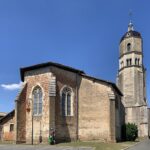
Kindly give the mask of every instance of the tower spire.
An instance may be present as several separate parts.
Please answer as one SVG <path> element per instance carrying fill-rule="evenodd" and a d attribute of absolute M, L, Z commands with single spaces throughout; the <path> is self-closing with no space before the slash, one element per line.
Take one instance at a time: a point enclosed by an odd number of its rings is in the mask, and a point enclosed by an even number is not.
<path fill-rule="evenodd" d="M 130 23 L 129 21 L 128 28 L 128 32 L 131 31 L 135 30 L 134 29 L 133 24 L 131 20 L 132 20 L 132 11 L 130 9 L 129 13 Z"/>

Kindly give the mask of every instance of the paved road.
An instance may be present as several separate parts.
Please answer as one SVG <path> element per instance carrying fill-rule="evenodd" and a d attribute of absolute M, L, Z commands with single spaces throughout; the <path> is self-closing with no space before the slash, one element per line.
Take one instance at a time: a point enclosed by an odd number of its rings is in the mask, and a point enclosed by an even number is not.
<path fill-rule="evenodd" d="M 10 145 L 0 145 L 0 150 L 95 150 L 93 148 L 85 147 L 74 148 L 72 147 L 67 147 L 53 146 L 39 145 L 34 146 L 30 145 L 12 145 L 8 144 Z"/>
<path fill-rule="evenodd" d="M 150 150 L 150 140 L 149 139 L 144 141 L 140 143 L 139 143 L 136 145 L 128 149 L 129 150 Z"/>

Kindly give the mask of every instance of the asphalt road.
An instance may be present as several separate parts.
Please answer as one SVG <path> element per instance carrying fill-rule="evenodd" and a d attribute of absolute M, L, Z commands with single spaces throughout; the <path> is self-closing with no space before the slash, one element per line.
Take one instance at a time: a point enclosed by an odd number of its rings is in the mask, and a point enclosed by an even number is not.
<path fill-rule="evenodd" d="M 140 143 L 139 143 L 136 145 L 126 150 L 150 150 L 150 139 L 149 139 L 144 141 Z"/>
<path fill-rule="evenodd" d="M 78 147 L 80 148 L 76 147 L 78 148 L 70 147 L 64 147 L 56 146 L 52 146 L 46 145 L 48 146 L 44 145 L 33 145 L 35 146 L 29 145 L 12 145 L 8 144 L 10 145 L 0 145 L 0 150 L 93 150 L 93 148 L 85 147 Z"/>

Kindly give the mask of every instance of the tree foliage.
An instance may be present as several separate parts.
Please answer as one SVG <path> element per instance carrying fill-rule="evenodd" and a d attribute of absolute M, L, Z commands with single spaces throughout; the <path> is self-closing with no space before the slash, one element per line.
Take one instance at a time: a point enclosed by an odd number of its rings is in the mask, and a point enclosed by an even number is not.
<path fill-rule="evenodd" d="M 123 139 L 127 141 L 135 141 L 135 140 L 138 136 L 138 129 L 137 125 L 136 125 L 133 123 L 128 123 L 124 125 L 123 126 Z"/>

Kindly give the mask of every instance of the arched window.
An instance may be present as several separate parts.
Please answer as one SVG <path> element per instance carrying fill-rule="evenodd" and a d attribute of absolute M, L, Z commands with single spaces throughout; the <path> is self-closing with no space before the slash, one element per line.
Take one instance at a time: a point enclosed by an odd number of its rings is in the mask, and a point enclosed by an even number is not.
<path fill-rule="evenodd" d="M 137 65 L 137 58 L 135 58 L 135 65 Z"/>
<path fill-rule="evenodd" d="M 128 52 L 131 51 L 131 43 L 128 43 L 127 46 L 127 50 Z"/>
<path fill-rule="evenodd" d="M 124 62 L 122 60 L 121 64 L 121 68 L 125 67 L 124 66 Z"/>
<path fill-rule="evenodd" d="M 138 65 L 140 65 L 140 59 L 138 57 Z"/>
<path fill-rule="evenodd" d="M 65 87 L 62 89 L 61 96 L 61 103 L 62 115 L 65 116 L 71 116 L 72 114 L 72 94 L 73 94 L 71 89 L 69 87 Z"/>
<path fill-rule="evenodd" d="M 132 59 L 127 59 L 126 62 L 127 66 L 131 66 L 132 64 Z"/>
<path fill-rule="evenodd" d="M 130 61 L 129 65 L 132 65 L 132 59 L 129 59 L 129 63 Z"/>
<path fill-rule="evenodd" d="M 129 59 L 126 60 L 126 65 L 129 66 Z"/>
<path fill-rule="evenodd" d="M 40 87 L 39 86 L 37 87 L 33 90 L 33 115 L 41 115 L 42 113 L 42 91 Z"/>

